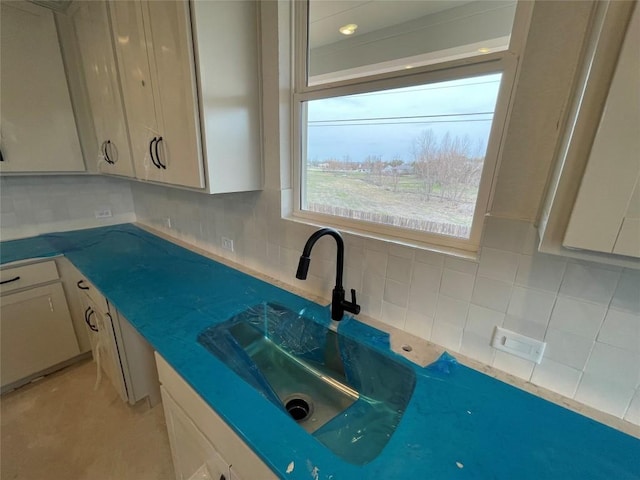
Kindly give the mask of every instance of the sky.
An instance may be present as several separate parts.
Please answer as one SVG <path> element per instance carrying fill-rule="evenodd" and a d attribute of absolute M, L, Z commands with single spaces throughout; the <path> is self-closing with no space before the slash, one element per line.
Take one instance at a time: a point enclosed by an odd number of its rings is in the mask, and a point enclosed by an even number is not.
<path fill-rule="evenodd" d="M 468 135 L 474 146 L 480 141 L 485 148 L 487 142 L 501 78 L 501 74 L 491 74 L 464 79 L 369 93 L 308 101 L 307 158 L 311 161 L 323 161 L 330 158 L 343 159 L 348 156 L 350 161 L 360 163 L 369 155 L 382 156 L 382 161 L 389 161 L 397 157 L 407 162 L 413 161 L 412 149 L 415 139 L 425 130 L 432 129 L 439 139 L 448 131 L 453 135 Z"/>

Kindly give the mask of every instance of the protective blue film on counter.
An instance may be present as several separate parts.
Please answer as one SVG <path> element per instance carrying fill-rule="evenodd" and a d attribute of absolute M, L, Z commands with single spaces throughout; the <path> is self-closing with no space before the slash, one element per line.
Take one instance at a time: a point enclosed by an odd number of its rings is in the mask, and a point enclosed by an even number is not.
<path fill-rule="evenodd" d="M 446 354 L 426 368 L 414 365 L 389 350 L 389 335 L 346 317 L 335 333 L 327 308 L 160 238 L 133 225 L 120 225 L 87 230 L 52 234 L 0 244 L 0 262 L 5 263 L 34 257 L 64 254 L 109 301 L 158 352 L 279 477 L 291 480 L 326 480 L 394 478 L 447 479 L 603 479 L 640 479 L 640 440 L 634 438 L 464 366 Z M 197 341 L 204 332 L 240 316 L 257 306 L 263 312 L 254 314 L 260 338 L 270 335 L 271 347 L 256 341 L 252 349 L 240 339 L 242 333 L 232 327 L 219 331 L 214 343 L 239 363 L 231 367 Z M 315 409 L 310 415 L 318 421 L 294 421 L 284 409 L 302 390 L 303 382 L 315 388 L 309 395 Z M 235 371 L 253 369 L 248 379 Z"/>

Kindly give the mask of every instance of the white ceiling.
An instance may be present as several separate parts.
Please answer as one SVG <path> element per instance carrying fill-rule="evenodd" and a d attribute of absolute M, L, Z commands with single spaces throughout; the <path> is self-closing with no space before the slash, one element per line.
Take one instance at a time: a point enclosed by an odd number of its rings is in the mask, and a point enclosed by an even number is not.
<path fill-rule="evenodd" d="M 348 39 L 337 30 L 342 26 L 353 22 L 359 26 L 356 32 L 352 37 L 401 23 L 462 5 L 471 2 L 467 0 L 327 0 L 310 0 L 309 23 L 309 39 L 310 49 Z"/>

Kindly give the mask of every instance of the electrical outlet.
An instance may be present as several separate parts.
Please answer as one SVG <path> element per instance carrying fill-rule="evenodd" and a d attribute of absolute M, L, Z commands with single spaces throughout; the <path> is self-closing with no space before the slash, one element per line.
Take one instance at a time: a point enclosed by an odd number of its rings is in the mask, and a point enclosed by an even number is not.
<path fill-rule="evenodd" d="M 546 345 L 546 343 L 508 330 L 500 327 L 496 326 L 491 343 L 493 347 L 519 357 L 535 362 L 539 364 L 542 359 Z"/>
<path fill-rule="evenodd" d="M 99 210 L 94 210 L 95 218 L 99 219 L 112 217 L 112 213 L 111 209 L 107 208 L 104 208 Z"/>
<path fill-rule="evenodd" d="M 222 248 L 229 251 L 234 252 L 234 244 L 233 240 L 225 237 L 222 237 Z"/>

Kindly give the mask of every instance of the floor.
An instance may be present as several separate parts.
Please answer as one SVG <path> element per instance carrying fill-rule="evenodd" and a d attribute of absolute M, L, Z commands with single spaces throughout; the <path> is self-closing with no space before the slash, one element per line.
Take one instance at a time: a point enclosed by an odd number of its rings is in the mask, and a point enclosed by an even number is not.
<path fill-rule="evenodd" d="M 94 390 L 96 378 L 96 364 L 91 360 L 86 360 L 0 397 L 0 479 L 5 480 L 15 479 L 26 480 L 54 479 L 77 480 L 173 480 L 174 475 L 164 417 L 161 403 L 150 409 L 144 400 L 132 407 L 124 403 L 104 375 L 98 389 Z"/>

